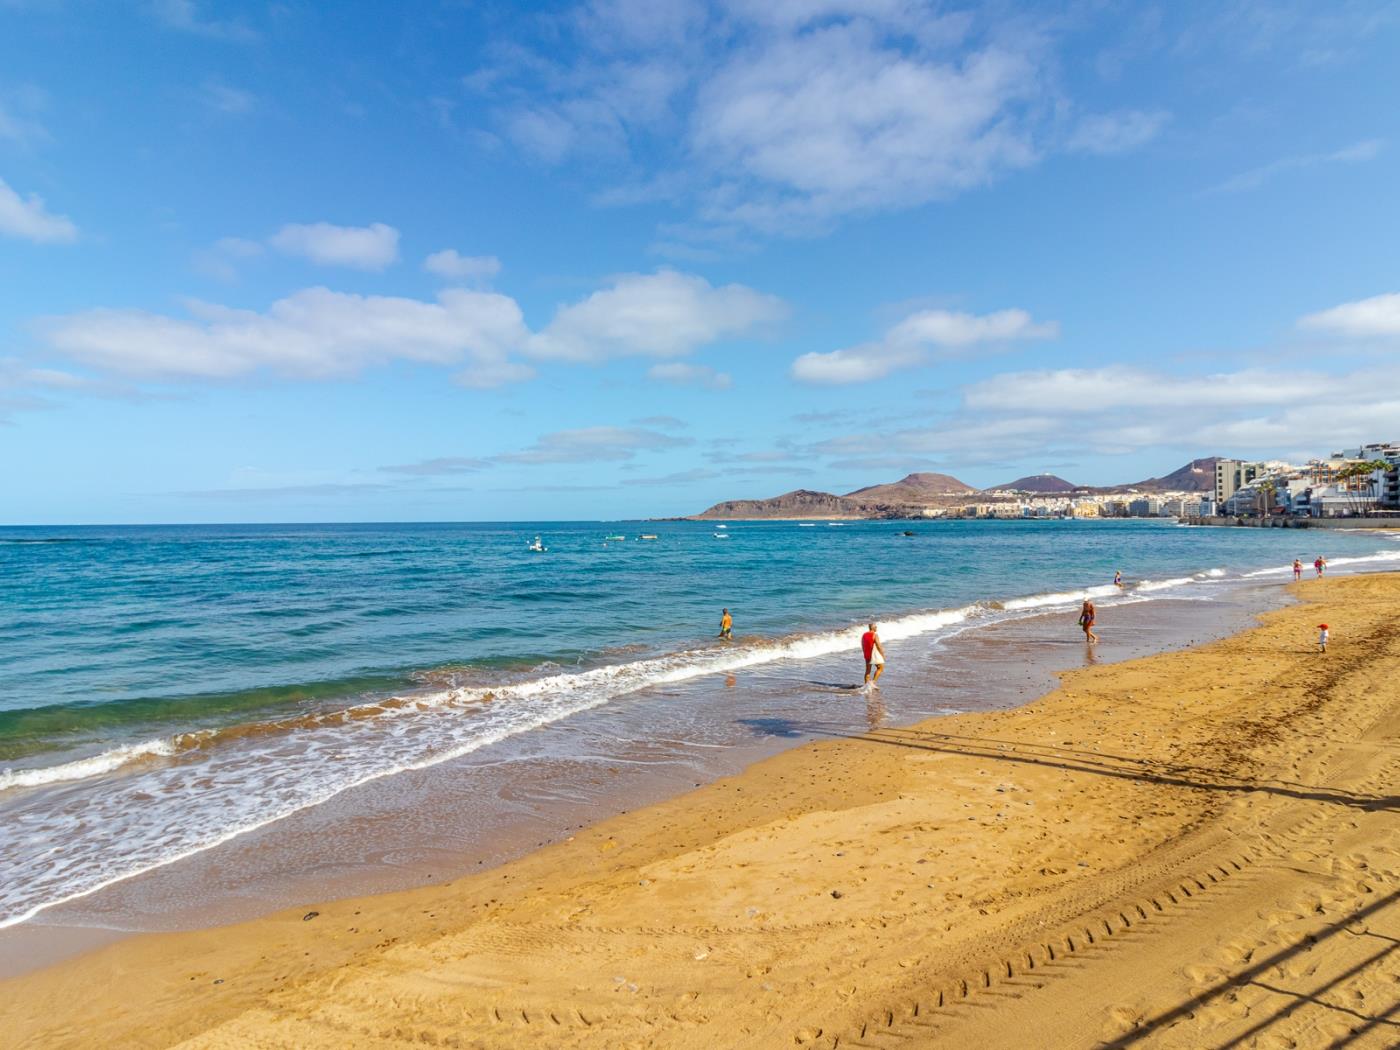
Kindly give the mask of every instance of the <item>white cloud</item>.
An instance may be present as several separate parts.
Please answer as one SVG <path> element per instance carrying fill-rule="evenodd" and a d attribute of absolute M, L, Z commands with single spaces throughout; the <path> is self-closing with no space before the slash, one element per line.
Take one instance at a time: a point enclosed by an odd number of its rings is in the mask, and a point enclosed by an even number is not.
<path fill-rule="evenodd" d="M 844 215 L 908 207 L 984 185 L 1039 160 L 1058 109 L 1047 19 L 1000 20 L 966 12 L 945 13 L 934 0 L 780 0 L 636 4 L 632 1 L 580 4 L 583 15 L 561 21 L 546 50 L 499 46 L 496 64 L 471 75 L 466 84 L 495 101 L 487 111 L 502 137 L 547 164 L 598 154 L 631 167 L 600 199 L 690 198 L 705 224 L 729 224 L 781 234 L 809 233 Z M 1107 115 L 1084 131 L 1082 148 L 1122 149 L 1151 137 L 1155 114 Z M 667 250 L 679 258 L 686 246 L 667 242 Z"/>
<path fill-rule="evenodd" d="M 660 199 L 691 202 L 702 225 L 796 236 L 818 232 L 845 215 L 894 210 L 952 197 L 1034 164 L 1051 150 L 1111 154 L 1137 148 L 1155 137 L 1168 118 L 1159 110 L 1123 110 L 1080 117 L 1059 72 L 1063 65 L 1055 50 L 1076 20 L 1043 12 L 951 11 L 937 0 L 659 0 L 587 0 L 553 22 L 547 41 L 536 50 L 518 42 L 493 48 L 493 63 L 464 78 L 464 86 L 488 99 L 484 110 L 497 136 L 548 165 L 602 157 L 612 184 L 595 193 L 595 200 L 616 205 Z M 714 254 L 716 246 L 665 236 L 656 249 L 678 260 Z"/>
<path fill-rule="evenodd" d="M 1014 342 L 1055 338 L 1060 333 L 1057 322 L 1037 322 L 1023 309 L 1011 309 L 980 315 L 937 309 L 917 311 L 889 329 L 882 340 L 830 352 L 810 352 L 797 358 L 791 368 L 792 377 L 802 382 L 823 385 L 845 385 L 881 379 L 895 371 L 924 364 L 940 351 L 945 355 L 976 347 L 993 348 L 1004 347 Z"/>
<path fill-rule="evenodd" d="M 239 43 L 251 43 L 259 38 L 254 31 L 240 22 L 209 18 L 205 16 L 196 0 L 150 0 L 150 9 L 155 18 L 168 28 L 204 37 Z"/>
<path fill-rule="evenodd" d="M 691 151 L 713 169 L 718 183 L 704 210 L 708 218 L 734 220 L 774 232 L 843 214 L 919 204 L 990 182 L 1002 173 L 1031 164 L 1038 156 L 1023 112 L 1042 90 L 1040 70 L 1027 55 L 991 45 L 951 61 L 899 46 L 869 20 L 851 20 L 781 37 L 735 55 L 701 85 L 692 124 Z"/>
<path fill-rule="evenodd" d="M 1352 164 L 1370 161 L 1380 154 L 1383 142 L 1377 138 L 1358 142 L 1350 146 L 1332 152 L 1308 154 L 1286 157 L 1237 175 L 1209 189 L 1206 193 L 1232 193 L 1257 189 L 1266 182 L 1283 173 L 1334 164 Z"/>
<path fill-rule="evenodd" d="M 625 275 L 583 301 L 561 307 L 546 330 L 532 334 L 515 299 L 498 293 L 454 287 L 441 290 L 434 300 L 340 293 L 321 287 L 303 289 L 273 303 L 264 313 L 193 300 L 186 302 L 188 316 L 171 316 L 143 310 L 97 309 L 43 320 L 39 327 L 50 349 L 69 359 L 106 372 L 168 380 L 222 380 L 263 372 L 293 378 L 341 377 L 396 360 L 460 367 L 452 379 L 466 387 L 489 388 L 531 379 L 537 371 L 519 356 L 594 364 L 615 356 L 677 357 L 715 340 L 748 333 L 786 313 L 782 301 L 736 285 L 717 288 L 692 275 L 665 271 L 652 275 Z M 208 258 L 227 266 L 262 250 L 256 242 L 228 239 L 217 243 Z M 653 378 L 726 386 L 729 378 L 701 365 L 688 372 L 658 372 Z"/>
<path fill-rule="evenodd" d="M 1155 138 L 1170 117 L 1163 111 L 1135 111 L 1090 115 L 1081 118 L 1066 142 L 1066 149 L 1103 155 L 1126 152 L 1140 147 Z"/>
<path fill-rule="evenodd" d="M 919 29 L 926 39 L 946 42 L 958 40 L 968 29 L 968 19 L 963 15 L 938 16 L 932 6 L 917 0 L 724 0 L 724 6 L 737 16 L 774 27 L 791 30 L 826 21 L 856 17 L 873 19 L 905 29 Z"/>
<path fill-rule="evenodd" d="M 1075 414 L 1142 408 L 1195 409 L 1203 413 L 1224 408 L 1286 404 L 1318 397 L 1335 398 L 1347 389 L 1343 377 L 1270 369 L 1248 370 L 1231 373 L 1179 377 L 1127 366 L 1111 366 L 1097 369 L 1072 369 L 1009 373 L 971 384 L 964 391 L 964 403 L 969 409 L 1018 412 L 1033 411 L 1044 415 Z"/>
<path fill-rule="evenodd" d="M 749 334 L 786 316 L 787 307 L 780 299 L 734 283 L 716 288 L 700 277 L 664 269 L 654 274 L 629 274 L 616 278 L 611 287 L 595 292 L 584 300 L 560 308 L 548 326 L 531 340 L 528 349 L 533 357 L 593 363 L 618 356 L 679 357 L 716 340 Z"/>
<path fill-rule="evenodd" d="M 926 343 L 946 348 L 964 348 L 980 344 L 1057 338 L 1059 334 L 1058 322 L 1035 322 L 1027 311 L 1014 308 L 981 315 L 933 309 L 916 312 L 889 330 L 888 339 L 900 343 Z"/>
<path fill-rule="evenodd" d="M 15 412 L 37 410 L 57 407 L 58 403 L 49 395 L 77 393 L 133 401 L 145 399 L 142 395 L 128 387 L 118 383 L 76 374 L 60 369 L 33 366 L 19 359 L 0 357 L 0 423 L 6 422 L 9 415 Z"/>
<path fill-rule="evenodd" d="M 428 255 L 423 264 L 423 269 L 446 279 L 479 282 L 486 281 L 498 274 L 501 268 L 500 260 L 494 256 L 464 256 L 453 249 L 446 249 Z"/>
<path fill-rule="evenodd" d="M 564 463 L 631 460 L 638 452 L 662 450 L 693 444 L 692 440 L 637 427 L 596 426 L 555 432 L 541 436 L 533 446 L 524 450 L 495 457 L 499 462 L 529 464 Z"/>
<path fill-rule="evenodd" d="M 89 367 L 128 375 L 170 379 L 226 379 L 262 371 L 291 377 L 312 378 L 350 375 L 370 366 L 396 360 L 467 365 L 466 377 L 490 385 L 522 377 L 506 355 L 523 341 L 527 332 L 515 300 L 498 294 L 454 289 L 443 290 L 434 302 L 395 297 L 350 295 L 312 287 L 277 301 L 264 313 L 191 301 L 191 319 L 179 319 L 139 310 L 99 309 L 47 320 L 41 328 L 52 349 Z"/>
<path fill-rule="evenodd" d="M 879 433 L 848 434 L 807 446 L 807 452 L 825 457 L 889 455 L 937 455 L 952 466 L 979 463 L 1045 463 L 1046 457 L 1082 454 L 1087 447 L 1098 454 L 1130 454 L 1153 448 L 1178 449 L 1187 454 L 1283 455 L 1300 447 L 1323 454 L 1337 447 L 1390 438 L 1400 423 L 1400 395 L 1358 399 L 1355 392 L 1368 382 L 1364 374 L 1332 375 L 1259 369 L 1209 375 L 1174 375 L 1150 370 L 1116 366 L 1104 368 L 1008 373 L 965 386 L 959 408 L 928 425 Z"/>
<path fill-rule="evenodd" d="M 319 264 L 342 266 L 379 272 L 397 260 L 398 252 L 399 230 L 382 223 L 374 223 L 367 227 L 346 227 L 321 222 L 312 224 L 289 224 L 282 227 L 268 242 L 275 249 L 286 254 L 301 256 Z"/>
<path fill-rule="evenodd" d="M 824 385 L 844 385 L 867 382 L 882 378 L 894 371 L 923 363 L 927 356 L 923 348 L 916 346 L 900 346 L 884 343 L 869 343 L 830 352 L 809 352 L 798 357 L 792 364 L 791 371 L 793 378 L 806 383 Z"/>
<path fill-rule="evenodd" d="M 1332 308 L 1305 316 L 1298 323 L 1301 328 L 1355 338 L 1400 336 L 1400 293 L 1388 293 L 1353 302 L 1344 303 Z"/>
<path fill-rule="evenodd" d="M 76 240 L 78 232 L 76 225 L 66 216 L 54 214 L 48 211 L 42 198 L 35 193 L 23 197 L 0 178 L 0 234 L 7 235 L 40 243 L 69 242 Z"/>
<path fill-rule="evenodd" d="M 732 376 L 707 366 L 683 362 L 672 362 L 654 365 L 648 369 L 647 375 L 650 379 L 677 385 L 703 387 L 716 390 L 727 389 L 732 386 Z"/>

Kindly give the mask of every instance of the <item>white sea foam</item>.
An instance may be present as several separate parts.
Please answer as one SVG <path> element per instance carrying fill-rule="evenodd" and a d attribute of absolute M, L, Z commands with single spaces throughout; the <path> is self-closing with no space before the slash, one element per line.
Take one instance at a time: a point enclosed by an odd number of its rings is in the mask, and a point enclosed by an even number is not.
<path fill-rule="evenodd" d="M 1002 603 L 1002 608 L 1010 611 L 1032 609 L 1058 605 L 1067 605 L 1082 601 L 1087 598 L 1107 597 L 1119 593 L 1119 588 L 1111 584 L 1071 591 L 1046 593 L 1008 600 Z"/>
<path fill-rule="evenodd" d="M 133 762 L 160 756 L 169 756 L 175 753 L 175 746 L 170 739 L 156 739 L 140 743 L 121 746 L 87 757 L 66 762 L 53 766 L 33 768 L 8 768 L 0 772 L 0 791 L 12 788 L 33 787 L 89 778 L 111 772 Z"/>
<path fill-rule="evenodd" d="M 1328 559 L 1328 566 L 1351 565 L 1380 562 L 1380 563 L 1400 561 L 1400 551 L 1389 550 L 1378 552 L 1369 556 L 1339 557 Z"/>
<path fill-rule="evenodd" d="M 1329 558 L 1327 562 L 1328 568 L 1373 564 L 1383 565 L 1400 561 L 1400 550 L 1383 550 L 1369 555 Z M 1254 578 L 1291 575 L 1292 568 L 1291 564 L 1252 571 L 1242 574 L 1246 578 Z M 1313 569 L 1312 561 L 1304 559 L 1303 571 L 1308 572 Z"/>
<path fill-rule="evenodd" d="M 1179 587 L 1199 581 L 1195 576 L 1168 579 L 1159 581 L 1143 580 L 1135 585 L 1135 590 L 1139 592 L 1151 592 Z"/>

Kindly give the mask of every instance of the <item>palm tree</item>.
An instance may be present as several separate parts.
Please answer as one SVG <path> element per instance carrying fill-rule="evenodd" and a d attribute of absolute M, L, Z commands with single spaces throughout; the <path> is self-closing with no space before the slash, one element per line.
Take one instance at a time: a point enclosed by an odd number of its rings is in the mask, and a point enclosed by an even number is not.
<path fill-rule="evenodd" d="M 1357 461 L 1349 464 L 1338 472 L 1337 479 L 1342 482 L 1352 505 L 1353 513 L 1360 516 L 1366 504 L 1374 501 L 1374 474 L 1378 471 L 1388 470 L 1390 465 L 1386 460 L 1375 459 L 1366 461 Z M 1364 478 L 1364 485 L 1358 483 Z M 1367 499 L 1362 498 L 1363 491 Z"/>
<path fill-rule="evenodd" d="M 1273 497 L 1277 491 L 1277 485 L 1272 480 L 1264 480 L 1257 485 L 1257 505 L 1261 517 L 1267 517 L 1273 504 Z"/>

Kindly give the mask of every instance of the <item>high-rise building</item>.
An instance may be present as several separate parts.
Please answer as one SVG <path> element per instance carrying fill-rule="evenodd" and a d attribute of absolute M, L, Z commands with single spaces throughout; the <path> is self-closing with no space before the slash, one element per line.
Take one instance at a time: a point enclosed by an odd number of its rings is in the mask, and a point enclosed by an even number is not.
<path fill-rule="evenodd" d="M 1223 504 L 1241 488 L 1247 485 L 1264 472 L 1266 464 L 1223 458 L 1216 462 L 1215 499 L 1218 504 Z"/>

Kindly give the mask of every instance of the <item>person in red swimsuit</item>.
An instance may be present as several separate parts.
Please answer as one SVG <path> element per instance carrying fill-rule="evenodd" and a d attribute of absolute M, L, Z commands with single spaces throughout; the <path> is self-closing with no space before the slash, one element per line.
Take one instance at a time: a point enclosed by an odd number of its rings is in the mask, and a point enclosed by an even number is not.
<path fill-rule="evenodd" d="M 863 635 L 861 641 L 862 649 L 865 661 L 865 684 L 876 684 L 885 667 L 885 656 L 882 643 L 879 638 L 876 624 L 872 622 L 868 626 L 868 630 Z"/>

